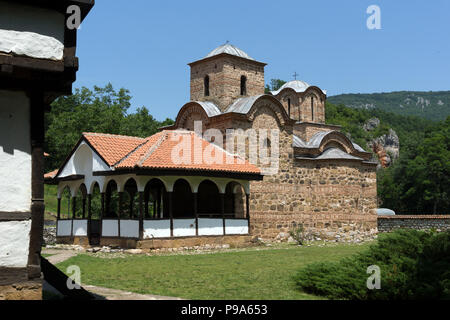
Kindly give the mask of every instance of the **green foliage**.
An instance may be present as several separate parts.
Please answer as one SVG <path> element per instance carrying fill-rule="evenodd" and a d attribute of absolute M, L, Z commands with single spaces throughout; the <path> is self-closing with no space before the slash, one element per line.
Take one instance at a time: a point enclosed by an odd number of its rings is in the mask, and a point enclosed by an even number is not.
<path fill-rule="evenodd" d="M 365 251 L 333 263 L 315 263 L 302 268 L 296 278 L 297 287 L 306 292 L 334 299 L 369 300 L 376 299 L 384 300 L 401 299 L 450 299 L 450 232 L 439 233 L 410 230 L 398 230 L 391 233 L 380 235 L 377 243 Z M 381 289 L 367 289 L 367 283 L 368 276 L 367 268 L 373 265 L 379 266 L 381 273 Z"/>
<path fill-rule="evenodd" d="M 306 239 L 305 240 L 304 228 L 302 224 L 300 224 L 295 228 L 291 228 L 291 230 L 289 232 L 290 236 L 294 239 L 297 244 L 302 245 Z"/>
<path fill-rule="evenodd" d="M 275 91 L 277 90 L 286 83 L 286 81 L 279 79 L 271 79 L 269 84 L 266 84 L 265 91 L 266 94 L 270 93 L 270 91 Z"/>
<path fill-rule="evenodd" d="M 424 92 L 404 91 L 399 92 L 364 94 L 345 94 L 328 97 L 328 101 L 334 104 L 343 104 L 349 107 L 360 109 L 376 109 L 401 115 L 410 116 L 417 116 L 432 120 L 443 120 L 450 115 L 450 91 Z"/>
<path fill-rule="evenodd" d="M 137 109 L 136 113 L 128 114 L 127 112 L 131 105 L 129 91 L 123 88 L 117 91 L 109 84 L 104 87 L 94 86 L 93 90 L 84 87 L 75 90 L 73 95 L 58 98 L 52 105 L 51 111 L 45 117 L 46 139 L 45 151 L 50 154 L 50 158 L 46 159 L 46 171 L 54 170 L 60 166 L 80 138 L 83 132 L 95 132 L 146 137 L 156 133 L 158 128 L 164 126 L 172 124 L 173 120 L 167 119 L 162 122 L 157 121 L 149 114 L 149 110 L 144 107 Z"/>
<path fill-rule="evenodd" d="M 421 136 L 413 133 L 406 139 L 400 153 L 400 158 L 390 167 L 378 173 L 378 193 L 383 201 L 383 206 L 394 208 L 397 212 L 418 213 L 438 213 L 445 214 L 450 211 L 450 198 L 449 194 L 450 186 L 450 117 L 444 122 L 435 124 L 424 131 Z"/>

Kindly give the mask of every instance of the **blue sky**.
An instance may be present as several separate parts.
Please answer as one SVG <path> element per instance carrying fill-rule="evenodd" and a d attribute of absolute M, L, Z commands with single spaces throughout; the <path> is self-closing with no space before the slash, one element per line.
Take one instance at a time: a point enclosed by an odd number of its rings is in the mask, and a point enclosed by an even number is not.
<path fill-rule="evenodd" d="M 131 112 L 141 106 L 146 106 L 157 119 L 174 118 L 182 105 L 189 100 L 189 69 L 187 63 L 200 59 L 216 47 L 228 41 L 246 52 L 254 59 L 268 63 L 265 70 L 266 83 L 273 78 L 293 80 L 294 71 L 299 74 L 299 79 L 327 90 L 328 94 L 386 92 L 402 90 L 434 91 L 450 89 L 450 1 L 444 0 L 424 1 L 383 1 L 375 0 L 309 1 L 259 0 L 196 1 L 96 0 L 96 4 L 79 31 L 77 55 L 80 59 L 80 67 L 74 87 L 100 85 L 111 82 L 116 89 L 124 87 L 130 90 L 133 97 Z M 370 30 L 366 27 L 367 7 L 374 4 L 381 8 L 381 30 Z"/>

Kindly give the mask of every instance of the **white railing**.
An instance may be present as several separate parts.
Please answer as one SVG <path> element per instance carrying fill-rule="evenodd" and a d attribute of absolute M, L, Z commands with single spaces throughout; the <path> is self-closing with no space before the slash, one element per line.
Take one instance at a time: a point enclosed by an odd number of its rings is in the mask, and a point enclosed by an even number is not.
<path fill-rule="evenodd" d="M 205 236 L 236 235 L 243 235 L 249 233 L 249 227 L 247 219 L 198 218 L 198 227 L 197 227 L 195 218 L 186 218 L 182 219 L 173 219 L 171 228 L 171 219 L 143 220 L 143 239 L 164 238 L 176 237 Z M 101 237 L 139 238 L 139 220 L 127 220 L 107 219 L 103 219 L 101 223 Z M 88 219 L 76 219 L 74 220 L 57 220 L 57 237 L 83 236 L 88 236 Z"/>

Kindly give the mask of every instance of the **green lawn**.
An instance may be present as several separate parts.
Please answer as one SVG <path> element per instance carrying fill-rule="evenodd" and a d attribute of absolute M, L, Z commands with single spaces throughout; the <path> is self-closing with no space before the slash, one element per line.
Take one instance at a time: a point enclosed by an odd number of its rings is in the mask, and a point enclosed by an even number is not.
<path fill-rule="evenodd" d="M 138 255 L 131 255 L 124 258 L 104 259 L 83 254 L 77 256 L 57 265 L 64 272 L 69 265 L 78 265 L 81 269 L 81 279 L 82 283 L 123 290 L 144 294 L 152 294 L 194 299 L 320 299 L 318 297 L 297 291 L 293 279 L 299 268 L 312 262 L 323 261 L 335 261 L 363 250 L 367 245 L 343 245 L 319 247 L 315 246 L 308 247 L 286 246 L 280 249 L 251 249 L 244 251 L 215 253 L 211 254 L 154 256 Z"/>

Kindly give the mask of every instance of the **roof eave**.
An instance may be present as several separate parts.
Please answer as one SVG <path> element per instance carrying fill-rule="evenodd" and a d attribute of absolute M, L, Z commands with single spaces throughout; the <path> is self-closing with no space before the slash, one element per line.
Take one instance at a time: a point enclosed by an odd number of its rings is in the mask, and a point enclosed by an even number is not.
<path fill-rule="evenodd" d="M 208 61 L 213 60 L 217 58 L 223 57 L 227 57 L 226 56 L 244 60 L 252 63 L 257 64 L 264 67 L 265 66 L 268 64 L 266 63 L 255 60 L 250 59 L 242 57 L 241 57 L 227 53 L 221 53 L 210 57 L 206 57 L 196 61 L 187 64 L 191 67 L 199 63 Z"/>

